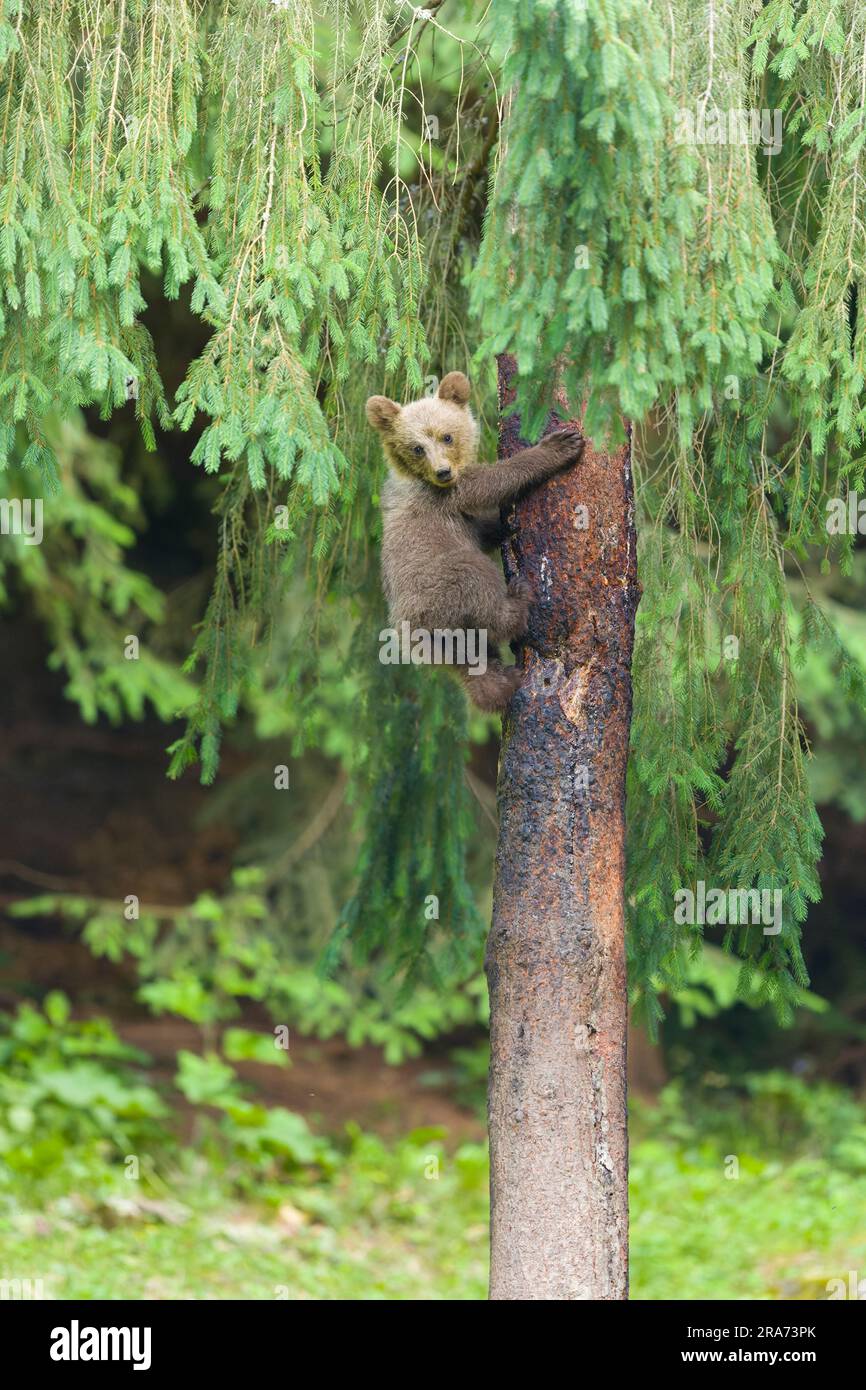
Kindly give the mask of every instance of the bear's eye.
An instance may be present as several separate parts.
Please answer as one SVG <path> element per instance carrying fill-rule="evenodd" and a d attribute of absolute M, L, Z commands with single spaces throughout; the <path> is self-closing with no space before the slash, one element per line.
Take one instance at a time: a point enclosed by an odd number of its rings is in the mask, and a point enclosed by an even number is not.
<path fill-rule="evenodd" d="M 425 452 L 423 445 L 415 445 L 413 451 L 416 456 L 422 456 Z"/>
<path fill-rule="evenodd" d="M 444 434 L 442 437 L 442 442 L 446 444 L 450 444 L 453 442 L 453 438 L 451 434 Z"/>

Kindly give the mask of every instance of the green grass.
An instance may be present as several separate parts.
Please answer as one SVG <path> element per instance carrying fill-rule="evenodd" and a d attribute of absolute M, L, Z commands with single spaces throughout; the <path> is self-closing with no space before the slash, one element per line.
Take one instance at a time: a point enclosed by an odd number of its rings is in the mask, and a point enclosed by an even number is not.
<path fill-rule="evenodd" d="M 328 1179 L 310 1183 L 267 1184 L 266 1201 L 238 1200 L 232 1175 L 189 1162 L 187 1172 L 177 1172 L 158 1198 L 138 1192 L 139 1184 L 118 1179 L 93 1196 L 90 1184 L 36 1206 L 6 1204 L 0 1219 L 0 1277 L 42 1279 L 48 1297 L 63 1299 L 446 1299 L 480 1299 L 486 1295 L 486 1159 L 482 1147 L 468 1144 L 449 1156 L 436 1134 L 422 1131 L 391 1147 L 370 1136 L 354 1136 L 346 1158 Z"/>
<path fill-rule="evenodd" d="M 122 1159 L 112 1165 L 105 1145 L 68 1148 L 63 1162 L 39 1173 L 0 1176 L 0 1279 L 42 1279 L 46 1296 L 60 1299 L 477 1300 L 486 1297 L 487 1165 L 483 1147 L 466 1144 L 452 1153 L 439 1130 L 418 1131 L 394 1145 L 355 1131 L 326 1146 L 319 1161 L 282 1178 L 216 1146 L 204 1130 L 195 1148 L 141 1160 L 142 1180 L 126 1181 Z M 828 1280 L 866 1276 L 866 1130 L 862 1111 L 846 1093 L 770 1072 L 740 1086 L 684 1098 L 674 1085 L 656 1108 L 634 1115 L 631 1181 L 632 1297 L 639 1299 L 825 1299 Z"/>
<path fill-rule="evenodd" d="M 409 1140 L 391 1147 L 363 1137 L 331 1181 L 309 1186 L 288 1186 L 265 1203 L 237 1200 L 216 1172 L 177 1174 L 172 1190 L 150 1207 L 133 1192 L 94 1200 L 80 1191 L 57 1197 L 41 1208 L 7 1209 L 0 1221 L 3 1278 L 41 1278 L 51 1298 L 314 1299 L 462 1300 L 486 1296 L 486 1169 L 482 1151 L 471 1145 L 450 1158 L 437 1142 Z M 632 1296 L 639 1299 L 826 1298 L 826 1280 L 866 1269 L 866 1184 L 855 1176 L 832 1172 L 825 1163 L 807 1158 L 768 1163 L 741 1153 L 739 1179 L 725 1177 L 724 1155 L 708 1146 L 689 1151 L 651 1138 L 634 1145 L 632 1176 Z M 440 1177 L 427 1177 L 434 1156 L 440 1164 Z"/>
<path fill-rule="evenodd" d="M 825 1161 L 804 1158 L 790 1162 L 763 1161 L 754 1154 L 740 1153 L 738 1179 L 726 1178 L 724 1155 L 710 1147 L 688 1151 L 657 1141 L 646 1141 L 633 1149 L 631 1218 L 632 1296 L 641 1299 L 827 1299 L 827 1281 L 855 1269 L 866 1275 L 866 1183 L 856 1175 L 835 1172 Z"/>

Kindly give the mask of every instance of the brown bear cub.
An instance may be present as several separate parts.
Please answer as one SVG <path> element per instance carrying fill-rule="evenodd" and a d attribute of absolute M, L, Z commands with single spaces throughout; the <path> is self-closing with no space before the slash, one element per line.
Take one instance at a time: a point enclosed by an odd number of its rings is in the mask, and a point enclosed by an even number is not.
<path fill-rule="evenodd" d="M 382 563 L 383 585 L 393 625 L 408 623 L 413 630 L 485 633 L 492 656 L 483 672 L 467 663 L 454 666 L 475 705 L 486 711 L 502 711 L 522 679 L 519 669 L 502 665 L 497 645 L 521 638 L 526 631 L 532 595 L 525 581 L 517 578 L 507 585 L 499 564 L 483 552 L 501 543 L 500 507 L 578 460 L 585 441 L 569 426 L 546 436 L 540 443 L 492 466 L 477 463 L 478 427 L 468 407 L 470 384 L 461 372 L 451 372 L 440 383 L 437 396 L 402 406 L 380 395 L 367 399 L 368 422 L 379 432 L 391 471 L 382 493 L 383 521 Z"/>

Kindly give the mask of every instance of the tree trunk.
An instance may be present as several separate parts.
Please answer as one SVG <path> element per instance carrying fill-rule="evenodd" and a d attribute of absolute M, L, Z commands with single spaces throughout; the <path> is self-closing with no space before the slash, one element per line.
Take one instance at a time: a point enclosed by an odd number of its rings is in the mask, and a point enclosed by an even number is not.
<path fill-rule="evenodd" d="M 489 1122 L 491 1149 L 491 1300 L 625 1299 L 628 1291 L 626 1065 L 627 1008 L 624 933 L 625 775 L 631 713 L 631 655 L 638 598 L 630 446 L 606 456 L 587 447 L 579 464 L 522 499 L 506 516 L 509 532 L 503 547 L 507 575 L 526 576 L 536 593 L 527 638 L 520 655 L 526 674 L 505 721 L 498 784 L 500 822 L 492 921 L 486 960 L 491 1007 Z M 514 359 L 499 359 L 501 456 L 508 457 L 522 447 L 519 418 L 511 412 Z"/>

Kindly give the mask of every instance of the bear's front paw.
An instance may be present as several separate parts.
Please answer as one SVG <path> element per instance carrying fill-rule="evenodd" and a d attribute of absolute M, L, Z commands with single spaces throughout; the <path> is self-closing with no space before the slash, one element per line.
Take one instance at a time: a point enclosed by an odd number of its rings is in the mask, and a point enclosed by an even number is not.
<path fill-rule="evenodd" d="M 541 445 L 551 456 L 556 468 L 565 468 L 577 462 L 583 451 L 586 442 L 578 430 L 572 426 L 567 426 L 555 430 L 543 438 Z"/>
<path fill-rule="evenodd" d="M 507 591 L 509 596 L 516 599 L 531 601 L 534 597 L 534 593 L 532 587 L 524 577 L 519 576 L 515 576 L 508 582 Z"/>

